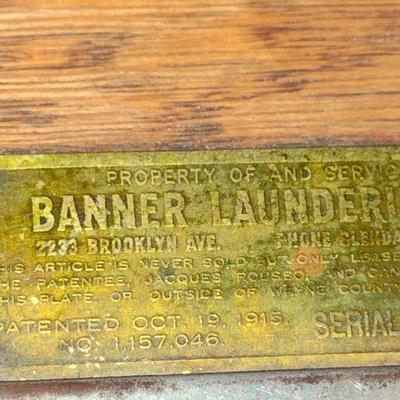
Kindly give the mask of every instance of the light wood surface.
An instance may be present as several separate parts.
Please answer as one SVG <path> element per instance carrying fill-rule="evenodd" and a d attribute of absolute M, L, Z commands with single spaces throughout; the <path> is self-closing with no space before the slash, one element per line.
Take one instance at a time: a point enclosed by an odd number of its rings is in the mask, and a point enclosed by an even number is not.
<path fill-rule="evenodd" d="M 260 147 L 285 144 L 306 145 L 400 143 L 400 2 L 379 0 L 282 0 L 278 1 L 214 0 L 106 0 L 45 0 L 2 0 L 0 4 L 0 152 L 58 151 Z"/>

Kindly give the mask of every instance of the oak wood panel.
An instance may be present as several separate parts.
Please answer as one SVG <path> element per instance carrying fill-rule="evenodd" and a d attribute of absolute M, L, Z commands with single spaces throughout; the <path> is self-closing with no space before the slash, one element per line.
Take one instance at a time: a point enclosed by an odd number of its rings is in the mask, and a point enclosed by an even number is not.
<path fill-rule="evenodd" d="M 0 4 L 0 150 L 4 152 L 25 151 L 111 150 L 177 148 L 246 147 L 292 144 L 400 143 L 400 1 L 370 0 L 279 0 L 174 0 L 170 1 L 156 0 L 2 0 Z"/>

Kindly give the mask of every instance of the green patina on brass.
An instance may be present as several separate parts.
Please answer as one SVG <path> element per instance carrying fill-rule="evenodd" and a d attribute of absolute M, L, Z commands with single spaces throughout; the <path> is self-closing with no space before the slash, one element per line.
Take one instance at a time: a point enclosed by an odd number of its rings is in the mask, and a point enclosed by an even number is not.
<path fill-rule="evenodd" d="M 0 221 L 2 229 L 0 251 L 0 380 L 88 377 L 292 368 L 399 364 L 400 357 L 400 147 L 362 147 L 216 151 L 82 154 L 0 155 Z"/>

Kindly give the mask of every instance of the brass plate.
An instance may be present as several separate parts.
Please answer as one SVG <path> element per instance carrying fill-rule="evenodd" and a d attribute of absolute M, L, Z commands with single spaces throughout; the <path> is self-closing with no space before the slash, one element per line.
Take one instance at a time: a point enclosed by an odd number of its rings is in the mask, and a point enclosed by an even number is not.
<path fill-rule="evenodd" d="M 0 269 L 0 379 L 7 380 L 88 377 L 271 369 L 399 364 L 400 357 L 400 147 L 365 147 L 182 152 L 35 155 L 6 155 L 0 157 L 0 223 L 1 228 Z"/>

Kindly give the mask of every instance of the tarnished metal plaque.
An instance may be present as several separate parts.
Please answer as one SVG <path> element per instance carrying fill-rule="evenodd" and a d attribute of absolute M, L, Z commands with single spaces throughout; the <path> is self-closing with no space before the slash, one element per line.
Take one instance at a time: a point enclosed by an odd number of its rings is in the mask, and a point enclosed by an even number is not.
<path fill-rule="evenodd" d="M 8 155 L 0 157 L 0 378 L 4 380 L 87 377 L 268 369 L 399 364 L 400 354 L 400 147 L 370 147 L 180 152 L 39 155 Z"/>

